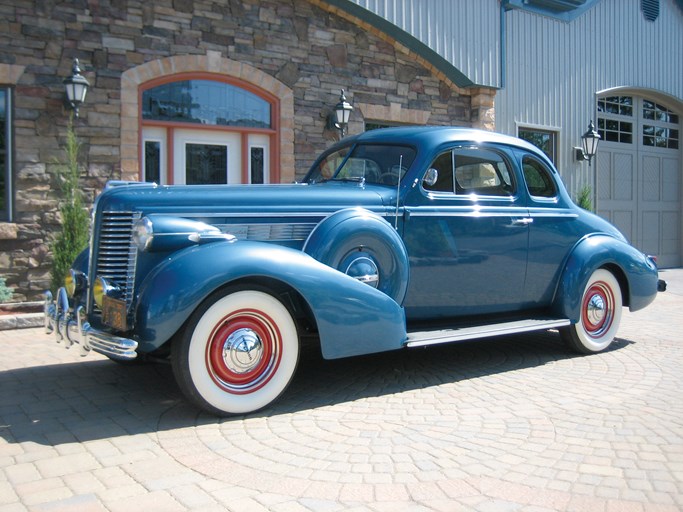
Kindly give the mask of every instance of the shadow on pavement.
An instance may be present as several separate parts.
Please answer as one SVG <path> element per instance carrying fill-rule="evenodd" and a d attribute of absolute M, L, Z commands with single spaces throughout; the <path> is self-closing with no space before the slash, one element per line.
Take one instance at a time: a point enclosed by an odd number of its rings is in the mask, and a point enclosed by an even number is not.
<path fill-rule="evenodd" d="M 186 404 L 175 382 L 169 365 L 148 365 L 122 366 L 107 360 L 87 361 L 10 370 L 0 374 L 0 436 L 9 443 L 32 442 L 49 446 L 155 432 L 160 429 L 160 421 L 165 429 L 243 420 L 244 416 L 218 418 L 205 414 Z M 453 344 L 330 361 L 324 360 L 316 350 L 305 350 L 292 384 L 274 405 L 249 417 L 267 417 L 293 413 L 366 398 L 384 396 L 480 377 L 530 368 L 578 356 L 566 349 L 555 331 L 497 338 L 473 343 Z M 618 338 L 610 350 L 619 350 L 632 342 Z"/>

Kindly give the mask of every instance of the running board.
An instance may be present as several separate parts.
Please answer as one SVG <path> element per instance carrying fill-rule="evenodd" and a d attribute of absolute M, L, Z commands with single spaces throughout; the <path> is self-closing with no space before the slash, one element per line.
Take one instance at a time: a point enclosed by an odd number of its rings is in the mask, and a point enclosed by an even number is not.
<path fill-rule="evenodd" d="M 566 319 L 528 319 L 526 320 L 508 322 L 471 327 L 430 331 L 410 332 L 406 341 L 405 346 L 410 347 L 417 347 L 445 343 L 463 341 L 481 338 L 514 334 L 563 327 L 571 324 L 570 320 Z"/>

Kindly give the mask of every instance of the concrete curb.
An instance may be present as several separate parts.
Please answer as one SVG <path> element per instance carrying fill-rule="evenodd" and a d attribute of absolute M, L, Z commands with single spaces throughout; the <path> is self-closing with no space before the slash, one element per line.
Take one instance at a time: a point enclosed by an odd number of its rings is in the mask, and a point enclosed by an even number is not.
<path fill-rule="evenodd" d="M 4 330 L 21 329 L 39 327 L 44 326 L 44 316 L 42 309 L 42 302 L 28 302 L 26 303 L 18 303 L 2 304 L 2 308 L 6 311 L 6 314 L 0 316 L 0 331 Z M 22 311 L 28 308 L 31 309 L 41 310 L 41 311 L 26 313 Z"/>
<path fill-rule="evenodd" d="M 44 322 L 44 313 L 25 313 L 27 314 L 8 315 L 0 317 L 0 331 L 5 330 L 32 328 L 43 326 Z"/>

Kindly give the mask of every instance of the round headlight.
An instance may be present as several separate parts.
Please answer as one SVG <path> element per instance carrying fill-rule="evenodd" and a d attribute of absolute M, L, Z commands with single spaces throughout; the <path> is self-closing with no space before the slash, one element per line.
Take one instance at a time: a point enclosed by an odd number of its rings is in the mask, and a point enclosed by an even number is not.
<path fill-rule="evenodd" d="M 81 272 L 71 269 L 65 278 L 64 282 L 64 286 L 69 297 L 74 297 L 78 293 L 82 292 L 86 285 L 86 279 L 85 275 Z"/>
<path fill-rule="evenodd" d="M 147 217 L 143 217 L 135 223 L 133 230 L 133 240 L 140 251 L 144 251 L 148 250 L 154 237 L 153 225 L 151 220 Z"/>
<path fill-rule="evenodd" d="M 102 309 L 103 299 L 109 286 L 107 282 L 104 278 L 98 277 L 95 281 L 93 285 L 93 297 L 98 307 Z"/>
<path fill-rule="evenodd" d="M 72 269 L 66 276 L 64 282 L 64 286 L 69 297 L 73 297 L 75 293 L 76 289 L 76 278 Z"/>

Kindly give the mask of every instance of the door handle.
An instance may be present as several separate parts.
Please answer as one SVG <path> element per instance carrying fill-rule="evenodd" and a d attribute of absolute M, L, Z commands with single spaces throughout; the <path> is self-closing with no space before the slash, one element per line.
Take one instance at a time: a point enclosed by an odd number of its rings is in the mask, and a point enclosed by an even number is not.
<path fill-rule="evenodd" d="M 512 226 L 527 226 L 533 223 L 533 218 L 529 217 L 524 217 L 520 218 L 517 218 L 512 220 Z"/>

